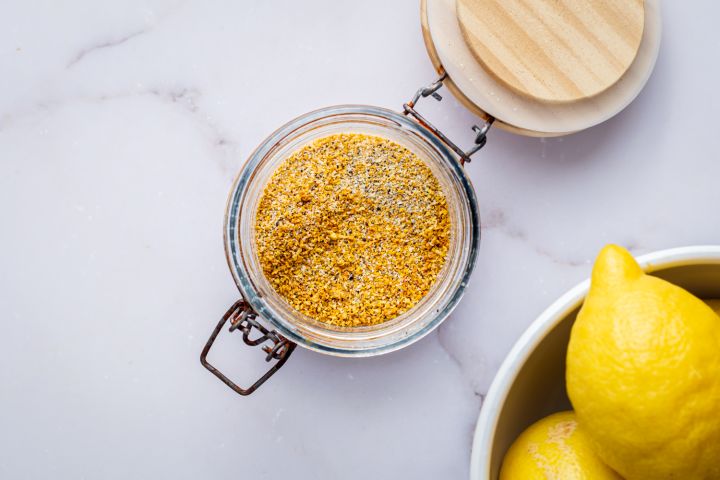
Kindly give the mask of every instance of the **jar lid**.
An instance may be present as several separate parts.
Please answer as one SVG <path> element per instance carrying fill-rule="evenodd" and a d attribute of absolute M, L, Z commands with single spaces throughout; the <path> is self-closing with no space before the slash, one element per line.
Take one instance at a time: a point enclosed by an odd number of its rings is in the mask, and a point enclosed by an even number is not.
<path fill-rule="evenodd" d="M 574 2 L 554 2 L 502 0 L 421 0 L 421 14 L 424 38 L 428 52 L 438 72 L 449 76 L 445 83 L 464 105 L 484 118 L 495 117 L 497 126 L 516 133 L 535 136 L 552 136 L 583 130 L 614 116 L 633 100 L 649 78 L 659 50 L 661 24 L 658 0 L 605 0 Z"/>
<path fill-rule="evenodd" d="M 550 2 L 538 0 L 518 1 L 472 0 L 457 0 L 457 18 L 464 40 L 475 59 L 497 80 L 510 89 L 531 99 L 552 103 L 576 102 L 598 95 L 619 81 L 632 64 L 640 47 L 644 24 L 644 4 L 642 0 L 596 0 L 592 1 Z"/>

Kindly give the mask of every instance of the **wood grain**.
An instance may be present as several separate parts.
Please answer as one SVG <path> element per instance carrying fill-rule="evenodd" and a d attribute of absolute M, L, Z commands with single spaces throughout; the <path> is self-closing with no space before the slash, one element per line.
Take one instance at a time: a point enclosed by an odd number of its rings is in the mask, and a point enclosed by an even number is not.
<path fill-rule="evenodd" d="M 526 97 L 549 103 L 572 103 L 596 96 L 615 84 L 631 66 L 639 50 L 644 28 L 644 0 L 457 0 L 456 6 L 459 25 L 470 51 L 488 73 L 512 90 Z"/>
<path fill-rule="evenodd" d="M 438 53 L 433 42 L 428 21 L 427 4 L 427 0 L 421 0 L 421 9 L 420 14 L 423 39 L 426 49 L 434 68 L 439 75 L 448 75 L 444 81 L 444 85 L 462 105 L 474 114 L 487 121 L 491 116 L 470 100 L 454 82 L 444 69 Z M 496 118 L 492 128 L 499 128 L 515 134 L 534 137 L 559 136 L 567 133 L 560 133 L 548 134 L 520 128 L 502 121 Z"/>

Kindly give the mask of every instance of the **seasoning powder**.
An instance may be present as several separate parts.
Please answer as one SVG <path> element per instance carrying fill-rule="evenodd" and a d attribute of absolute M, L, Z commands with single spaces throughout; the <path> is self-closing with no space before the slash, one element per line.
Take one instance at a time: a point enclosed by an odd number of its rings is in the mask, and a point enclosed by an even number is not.
<path fill-rule="evenodd" d="M 447 203 L 438 181 L 429 168 L 411 151 L 388 139 L 361 134 L 338 134 L 319 139 L 295 152 L 278 167 L 264 190 L 256 215 L 256 243 L 261 266 L 272 287 L 295 309 L 315 319 L 335 326 L 350 327 L 373 325 L 395 318 L 415 305 L 427 294 L 445 263 L 450 237 L 450 225 Z"/>

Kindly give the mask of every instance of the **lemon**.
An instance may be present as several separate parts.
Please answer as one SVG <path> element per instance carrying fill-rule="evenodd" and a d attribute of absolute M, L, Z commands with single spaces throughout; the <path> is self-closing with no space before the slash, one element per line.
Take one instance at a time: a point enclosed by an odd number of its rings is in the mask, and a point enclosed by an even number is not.
<path fill-rule="evenodd" d="M 601 251 L 593 269 L 590 291 L 572 329 L 567 356 L 567 389 L 578 418 L 601 459 L 628 480 L 653 480 L 660 479 L 701 480 L 720 479 L 720 318 L 708 305 L 686 291 L 661 279 L 646 275 L 628 252 L 611 244 Z"/>
<path fill-rule="evenodd" d="M 619 476 L 601 461 L 593 451 L 585 434 L 578 424 L 572 410 L 551 415 L 533 424 L 519 436 L 508 451 L 504 459 L 499 478 L 501 480 L 621 480 Z"/>

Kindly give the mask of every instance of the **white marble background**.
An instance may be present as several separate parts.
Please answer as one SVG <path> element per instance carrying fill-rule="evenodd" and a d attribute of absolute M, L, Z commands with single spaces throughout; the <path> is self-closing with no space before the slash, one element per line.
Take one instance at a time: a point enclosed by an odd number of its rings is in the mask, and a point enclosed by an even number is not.
<path fill-rule="evenodd" d="M 395 108 L 435 76 L 422 44 L 417 0 L 327 1 L 0 1 L 0 351 L 0 477 L 4 479 L 158 479 L 464 479 L 468 475 L 471 435 L 484 393 L 510 345 L 539 312 L 558 295 L 587 276 L 595 253 L 606 242 L 618 242 L 639 253 L 680 245 L 720 243 L 720 132 L 718 2 L 665 2 L 663 43 L 655 73 L 639 98 L 616 118 L 581 134 L 543 141 L 493 131 L 488 146 L 469 167 L 481 204 L 484 230 L 478 266 L 463 303 L 439 330 L 405 350 L 378 358 L 354 360 L 334 358 L 298 349 L 287 366 L 255 395 L 241 399 L 199 366 L 198 355 L 215 322 L 239 295 L 225 264 L 221 236 L 225 198 L 235 172 L 257 144 L 280 124 L 308 110 L 337 103 L 367 103 Z M 264 366 L 257 353 L 240 348 L 240 338 L 226 337 L 213 360 L 244 380 Z M 473 117 L 448 96 L 441 104 L 422 106 L 453 138 L 470 140 Z"/>

